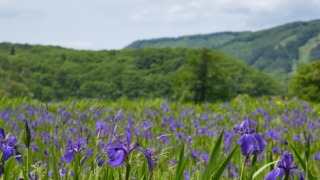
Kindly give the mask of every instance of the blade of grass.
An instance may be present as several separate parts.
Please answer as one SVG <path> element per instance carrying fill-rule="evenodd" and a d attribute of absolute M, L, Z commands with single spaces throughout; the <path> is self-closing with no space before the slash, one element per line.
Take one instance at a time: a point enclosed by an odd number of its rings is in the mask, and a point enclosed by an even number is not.
<path fill-rule="evenodd" d="M 292 149 L 299 162 L 304 170 L 307 174 L 310 180 L 316 179 L 315 178 L 311 173 L 310 171 L 306 169 L 306 164 L 295 148 L 294 149 L 293 145 L 291 145 L 291 149 Z"/>
<path fill-rule="evenodd" d="M 179 175 L 182 170 L 183 172 L 183 168 L 182 165 L 183 167 L 184 153 L 185 149 L 185 145 L 182 141 L 179 157 L 178 164 L 176 168 L 176 175 L 175 179 L 178 180 L 180 180 Z"/>
<path fill-rule="evenodd" d="M 73 171 L 74 173 L 73 178 L 74 180 L 78 180 L 79 178 L 79 173 L 80 159 L 80 154 L 76 154 L 73 160 Z"/>
<path fill-rule="evenodd" d="M 219 179 L 227 166 L 235 152 L 237 151 L 239 146 L 235 146 L 234 148 L 228 156 L 227 154 L 227 156 L 216 171 L 212 174 L 211 179 L 215 180 Z"/>
<path fill-rule="evenodd" d="M 217 142 L 216 142 L 211 154 L 210 157 L 208 164 L 204 173 L 201 179 L 204 180 L 208 179 L 209 175 L 211 174 L 214 172 L 212 172 L 215 168 L 214 167 L 218 164 L 216 163 L 220 148 L 221 144 L 224 131 L 225 130 L 222 130 L 218 137 Z M 211 173 L 209 172 L 211 171 Z"/>
<path fill-rule="evenodd" d="M 54 149 L 54 145 L 52 143 L 51 148 L 51 157 L 52 155 L 51 159 L 53 168 L 54 173 L 53 171 L 53 176 L 54 180 L 59 180 L 59 171 L 58 173 L 56 158 Z"/>
<path fill-rule="evenodd" d="M 273 159 L 272 152 L 270 149 L 269 154 L 269 162 L 273 162 Z M 270 171 L 274 169 L 274 164 L 273 164 L 271 165 L 270 166 Z"/>
<path fill-rule="evenodd" d="M 180 172 L 184 171 L 183 170 L 183 166 L 184 154 L 184 147 L 185 149 L 184 145 L 185 146 L 183 142 L 182 142 L 180 151 L 178 165 L 176 171 L 176 175 L 175 180 L 180 180 L 180 176 L 179 178 Z"/>
<path fill-rule="evenodd" d="M 271 166 L 277 163 L 279 160 L 273 162 L 271 162 L 263 166 L 254 173 L 252 179 L 254 179 L 262 172 L 267 168 L 270 166 Z"/>
<path fill-rule="evenodd" d="M 97 151 L 94 152 L 94 153 L 86 162 L 80 169 L 78 173 L 80 174 L 83 170 L 91 164 L 93 164 L 91 163 L 95 160 L 97 153 Z"/>

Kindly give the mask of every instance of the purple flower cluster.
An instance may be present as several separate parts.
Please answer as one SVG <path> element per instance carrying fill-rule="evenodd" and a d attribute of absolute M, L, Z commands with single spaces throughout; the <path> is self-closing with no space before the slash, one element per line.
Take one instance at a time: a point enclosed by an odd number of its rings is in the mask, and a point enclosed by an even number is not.
<path fill-rule="evenodd" d="M 31 105 L 23 105 L 17 108 L 6 108 L 0 112 L 0 117 L 5 127 L 11 130 L 11 135 L 17 135 L 23 132 L 22 122 L 27 122 L 30 126 L 30 146 L 23 145 L 18 149 L 18 141 L 17 137 L 5 134 L 4 129 L 0 128 L 0 143 L 3 162 L 0 162 L 0 168 L 10 158 L 15 159 L 22 164 L 21 152 L 25 158 L 28 153 L 32 156 L 29 162 L 30 170 L 24 175 L 28 174 L 30 179 L 44 178 L 41 173 L 37 172 L 34 167 L 47 168 L 49 177 L 56 176 L 64 177 L 80 175 L 72 168 L 76 166 L 75 159 L 79 160 L 79 166 L 83 173 L 90 173 L 92 166 L 96 164 L 99 171 L 110 170 L 110 168 L 103 168 L 104 164 L 113 167 L 127 165 L 126 169 L 135 162 L 136 158 L 129 159 L 136 151 L 145 160 L 149 170 L 161 171 L 162 168 L 157 169 L 158 162 L 167 162 L 171 172 L 179 163 L 177 148 L 182 143 L 186 144 L 185 155 L 190 154 L 190 160 L 183 171 L 184 179 L 195 179 L 200 169 L 205 170 L 210 162 L 210 146 L 214 137 L 225 127 L 233 127 L 233 123 L 243 116 L 241 104 L 235 110 L 232 104 L 222 104 L 219 110 L 215 110 L 208 104 L 201 112 L 198 107 L 169 106 L 168 100 L 156 108 L 144 106 L 138 111 L 125 106 L 121 110 L 113 106 L 99 107 L 86 107 L 79 109 L 72 103 L 50 111 Z M 236 142 L 241 149 L 241 154 L 247 158 L 242 167 L 253 166 L 247 170 L 255 169 L 261 163 L 268 159 L 268 153 L 262 153 L 266 150 L 267 140 L 273 145 L 268 148 L 272 158 L 284 154 L 274 170 L 267 174 L 266 179 L 276 179 L 299 174 L 300 179 L 304 179 L 302 171 L 298 170 L 297 165 L 293 164 L 293 155 L 288 152 L 283 153 L 286 149 L 288 144 L 295 143 L 301 143 L 305 141 L 300 130 L 302 127 L 310 131 L 310 142 L 316 141 L 319 137 L 320 118 L 304 105 L 298 108 L 289 108 L 277 110 L 278 106 L 271 107 L 269 103 L 248 113 L 250 107 L 242 103 L 248 112 L 247 118 L 233 128 L 227 128 L 223 135 L 223 152 L 218 155 L 228 155 Z M 237 178 L 241 177 L 245 179 L 248 174 L 244 170 L 244 178 L 240 167 L 239 157 L 230 161 L 222 174 L 223 178 Z M 320 160 L 320 152 L 313 147 L 310 152 L 310 156 L 317 166 Z M 53 171 L 51 159 L 53 151 L 57 157 L 57 170 Z M 132 167 L 130 177 L 138 179 L 139 175 L 137 168 Z M 148 145 L 153 147 L 157 150 L 145 150 Z M 257 125 L 255 121 L 249 119 L 259 119 L 261 124 Z M 123 175 L 123 168 L 119 168 L 119 174 Z M 29 163 L 24 159 L 23 166 Z M 65 152 L 60 153 L 63 147 Z M 225 119 L 232 119 L 226 122 Z M 137 142 L 132 142 L 134 138 Z M 312 169 L 316 165 L 312 164 Z"/>

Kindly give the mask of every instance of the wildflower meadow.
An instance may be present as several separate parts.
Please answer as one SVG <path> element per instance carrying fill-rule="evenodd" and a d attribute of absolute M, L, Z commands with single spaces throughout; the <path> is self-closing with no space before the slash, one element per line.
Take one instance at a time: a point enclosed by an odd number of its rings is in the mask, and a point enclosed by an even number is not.
<path fill-rule="evenodd" d="M 6 99 L 0 99 L 0 142 L 1 148 L 0 179 L 26 179 L 35 180 L 49 179 L 58 180 L 79 179 L 94 180 L 117 179 L 168 180 L 193 179 L 197 180 L 216 179 L 260 180 L 293 179 L 307 179 L 314 180 L 319 179 L 320 165 L 320 105 L 294 99 L 288 100 L 265 98 L 250 98 L 242 95 L 227 103 L 206 103 L 200 104 L 172 102 L 165 99 L 141 100 L 131 100 L 121 99 L 114 101 L 104 98 L 73 100 L 45 103 L 39 101 L 20 98 Z"/>

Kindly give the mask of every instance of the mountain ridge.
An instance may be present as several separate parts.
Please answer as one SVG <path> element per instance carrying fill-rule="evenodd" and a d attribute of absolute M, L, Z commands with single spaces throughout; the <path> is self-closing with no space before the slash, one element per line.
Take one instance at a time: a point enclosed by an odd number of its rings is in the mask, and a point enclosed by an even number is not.
<path fill-rule="evenodd" d="M 147 40 L 136 40 L 124 48 L 128 49 L 132 48 L 134 49 L 152 47 L 174 47 L 197 48 L 207 48 L 215 50 L 218 50 L 227 55 L 242 60 L 248 64 L 262 71 L 270 74 L 282 81 L 287 81 L 289 75 L 295 72 L 297 67 L 315 60 L 320 59 L 320 19 L 309 21 L 300 21 L 292 22 L 277 26 L 257 31 L 229 32 L 223 32 L 195 35 L 190 35 L 173 38 L 158 38 Z"/>

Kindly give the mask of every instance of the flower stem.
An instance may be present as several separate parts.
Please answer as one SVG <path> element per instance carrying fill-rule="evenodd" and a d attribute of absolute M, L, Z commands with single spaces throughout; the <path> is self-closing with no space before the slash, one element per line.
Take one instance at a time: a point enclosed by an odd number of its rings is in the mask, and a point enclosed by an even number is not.
<path fill-rule="evenodd" d="M 125 179 L 128 180 L 129 180 L 130 172 L 131 168 L 129 163 L 127 160 L 126 165 L 126 172 Z"/>
<path fill-rule="evenodd" d="M 29 171 L 29 147 L 27 147 L 27 151 L 26 164 L 26 169 L 28 173 Z"/>
<path fill-rule="evenodd" d="M 73 171 L 74 173 L 73 178 L 74 180 L 78 180 L 79 178 L 79 172 L 80 160 L 80 156 L 77 152 L 77 154 L 75 154 L 75 157 L 73 161 L 74 161 L 73 164 L 74 162 L 73 167 Z"/>
<path fill-rule="evenodd" d="M 249 157 L 249 154 L 248 154 L 245 159 L 245 161 L 242 167 L 241 172 L 240 180 L 243 180 L 244 178 L 244 172 L 243 174 L 245 166 L 247 161 Z"/>
<path fill-rule="evenodd" d="M 308 158 L 306 161 L 306 179 L 308 179 Z"/>

